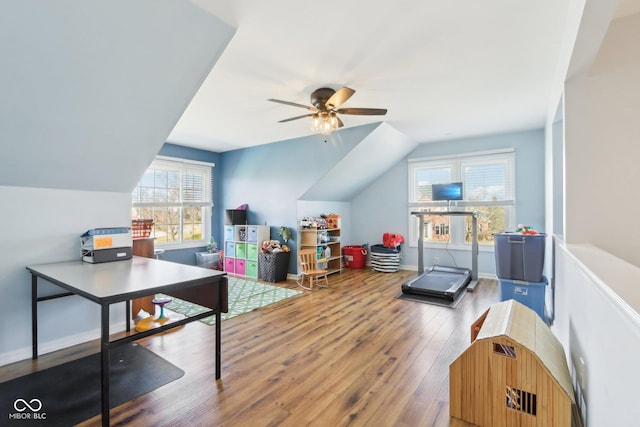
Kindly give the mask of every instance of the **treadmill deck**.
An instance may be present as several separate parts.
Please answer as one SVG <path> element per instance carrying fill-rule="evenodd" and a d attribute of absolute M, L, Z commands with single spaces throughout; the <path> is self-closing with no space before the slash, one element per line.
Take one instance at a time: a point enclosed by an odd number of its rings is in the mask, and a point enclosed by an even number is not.
<path fill-rule="evenodd" d="M 471 280 L 471 270 L 462 268 L 438 266 L 433 266 L 420 275 L 410 280 L 402 285 L 402 292 L 409 294 L 418 294 L 453 300 L 460 292 L 464 290 Z"/>

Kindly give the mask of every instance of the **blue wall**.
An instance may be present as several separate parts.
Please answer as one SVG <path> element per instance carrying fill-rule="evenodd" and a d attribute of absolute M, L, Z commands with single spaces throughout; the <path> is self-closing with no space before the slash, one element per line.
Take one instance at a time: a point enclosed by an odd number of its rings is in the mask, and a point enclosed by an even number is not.
<path fill-rule="evenodd" d="M 248 222 L 252 224 L 267 224 L 271 226 L 271 238 L 278 239 L 279 226 L 288 226 L 293 234 L 290 244 L 295 254 L 299 214 L 299 198 L 377 126 L 376 125 L 345 129 L 339 132 L 340 138 L 325 143 L 320 136 L 312 136 L 227 152 L 221 154 L 166 144 L 159 154 L 217 163 L 214 172 L 214 190 L 213 231 L 217 242 L 221 245 L 225 210 L 244 204 L 249 204 Z M 381 243 L 383 232 L 401 233 L 408 239 L 408 175 L 407 158 L 414 158 L 458 154 L 508 148 L 515 149 L 516 165 L 516 221 L 533 226 L 537 230 L 544 231 L 545 220 L 544 191 L 544 130 L 531 131 L 421 144 L 408 156 L 374 181 L 350 202 L 349 218 L 343 222 L 344 234 L 349 236 L 349 244 Z M 495 262 L 492 248 L 484 248 L 479 257 L 479 274 L 489 276 L 495 275 Z M 205 248 L 168 251 L 163 258 L 190 264 L 196 263 L 194 253 Z M 409 267 L 417 267 L 417 249 L 404 245 L 402 264 Z M 457 263 L 462 266 L 469 264 L 469 251 L 452 251 Z M 318 214 L 330 212 L 334 201 L 318 201 Z M 290 259 L 289 272 L 296 273 L 297 266 L 295 256 Z M 438 255 L 443 261 L 450 255 L 430 252 L 428 258 Z M 328 210 L 321 209 L 324 202 Z"/>
<path fill-rule="evenodd" d="M 221 227 L 218 226 L 219 221 L 216 215 L 216 208 L 220 203 L 220 194 L 222 191 L 222 183 L 220 170 L 219 166 L 221 155 L 213 152 L 181 146 L 169 143 L 165 143 L 158 154 L 159 155 L 179 158 L 212 163 L 216 165 L 213 169 L 213 201 L 214 207 L 212 210 L 212 233 L 217 243 L 222 240 Z M 167 260 L 186 264 L 195 265 L 196 261 L 195 253 L 205 250 L 206 247 L 184 249 L 168 250 L 160 258 Z"/>
<path fill-rule="evenodd" d="M 407 159 L 414 158 L 449 155 L 509 148 L 514 148 L 516 161 L 516 222 L 527 224 L 542 232 L 545 224 L 544 185 L 544 131 L 540 129 L 531 131 L 421 144 L 409 155 L 352 200 L 351 205 L 351 236 L 356 241 L 374 243 L 381 243 L 383 232 L 402 233 L 408 242 L 409 213 L 408 204 L 408 170 Z M 479 274 L 489 276 L 495 275 L 495 261 L 492 247 L 481 252 L 479 256 Z M 417 248 L 404 245 L 401 263 L 406 266 L 417 267 Z M 470 251 L 462 251 L 450 250 L 459 266 L 470 266 Z M 435 255 L 444 261 L 450 259 L 448 253 L 443 250 L 426 249 L 425 262 L 428 266 Z"/>
<path fill-rule="evenodd" d="M 299 198 L 313 185 L 318 181 L 358 143 L 377 127 L 378 123 L 340 130 L 324 142 L 325 137 L 316 135 L 222 153 L 221 168 L 223 186 L 221 203 L 216 210 L 218 218 L 224 218 L 224 210 L 234 208 L 242 204 L 248 204 L 248 220 L 250 224 L 262 225 L 266 224 L 271 226 L 271 239 L 278 239 L 277 230 L 282 226 L 288 226 L 292 232 L 291 246 L 294 254 L 296 250 L 298 215 L 297 210 Z M 297 263 L 295 255 L 290 257 L 289 273 L 297 273 Z"/>

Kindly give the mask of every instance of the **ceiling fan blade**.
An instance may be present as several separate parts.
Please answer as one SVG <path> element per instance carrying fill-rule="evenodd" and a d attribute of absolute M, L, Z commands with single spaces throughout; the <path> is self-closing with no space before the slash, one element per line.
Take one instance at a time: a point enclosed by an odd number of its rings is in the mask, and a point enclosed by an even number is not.
<path fill-rule="evenodd" d="M 343 108 L 334 111 L 339 114 L 358 115 L 384 115 L 387 113 L 387 109 L 362 108 Z"/>
<path fill-rule="evenodd" d="M 341 105 L 349 99 L 356 91 L 347 87 L 342 87 L 331 96 L 324 105 L 329 109 L 333 109 Z"/>
<path fill-rule="evenodd" d="M 344 125 L 344 124 L 340 118 L 336 116 L 336 117 L 338 124 L 338 128 L 343 127 Z"/>
<path fill-rule="evenodd" d="M 282 123 L 291 121 L 307 117 L 310 117 L 314 115 L 316 113 L 309 113 L 311 114 L 307 114 L 285 119 L 278 121 L 278 123 Z"/>
<path fill-rule="evenodd" d="M 268 101 L 274 102 L 287 105 L 303 108 L 307 109 L 314 112 L 317 112 L 317 108 L 316 108 L 312 106 L 300 104 L 292 102 L 274 99 L 268 99 Z"/>

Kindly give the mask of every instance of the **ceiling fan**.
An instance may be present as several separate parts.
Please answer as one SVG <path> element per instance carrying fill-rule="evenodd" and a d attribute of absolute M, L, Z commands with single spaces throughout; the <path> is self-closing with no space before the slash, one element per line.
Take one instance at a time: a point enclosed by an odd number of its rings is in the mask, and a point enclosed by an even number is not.
<path fill-rule="evenodd" d="M 320 88 L 311 93 L 310 100 L 311 105 L 307 105 L 275 99 L 267 99 L 269 101 L 302 108 L 309 110 L 310 113 L 285 119 L 279 121 L 279 123 L 287 122 L 307 117 L 313 117 L 312 127 L 315 131 L 324 135 L 328 135 L 338 128 L 344 126 L 344 122 L 336 115 L 340 114 L 355 115 L 385 115 L 388 109 L 366 108 L 338 108 L 354 94 L 355 90 L 347 87 L 343 87 L 336 91 L 330 88 Z"/>

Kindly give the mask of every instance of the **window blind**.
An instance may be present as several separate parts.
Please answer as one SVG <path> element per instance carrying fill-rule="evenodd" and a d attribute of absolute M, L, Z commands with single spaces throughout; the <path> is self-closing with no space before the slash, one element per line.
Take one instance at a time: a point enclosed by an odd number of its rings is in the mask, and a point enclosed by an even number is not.
<path fill-rule="evenodd" d="M 135 207 L 154 207 L 161 206 L 184 207 L 212 207 L 212 176 L 211 169 L 213 165 L 202 163 L 195 163 L 179 160 L 172 160 L 157 158 L 152 162 L 132 194 L 132 202 Z"/>

